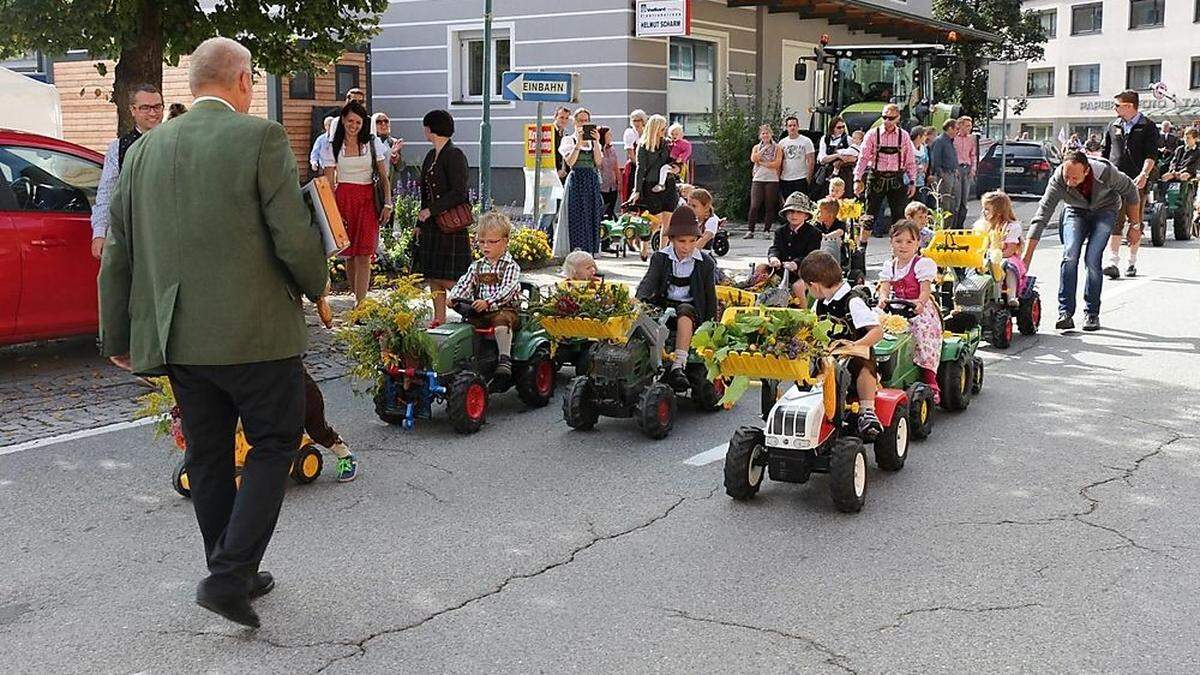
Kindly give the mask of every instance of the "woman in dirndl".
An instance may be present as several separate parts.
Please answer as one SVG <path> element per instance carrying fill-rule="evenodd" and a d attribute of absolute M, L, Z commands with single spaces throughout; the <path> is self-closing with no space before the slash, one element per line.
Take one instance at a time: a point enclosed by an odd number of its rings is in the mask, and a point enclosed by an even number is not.
<path fill-rule="evenodd" d="M 424 158 L 420 178 L 421 208 L 418 214 L 416 270 L 423 275 L 433 294 L 434 308 L 434 325 L 440 325 L 446 321 L 446 293 L 467 270 L 471 262 L 471 247 L 467 228 L 451 234 L 443 233 L 436 223 L 436 216 L 461 204 L 469 204 L 468 166 L 465 154 L 450 141 L 455 129 L 453 117 L 445 110 L 433 110 L 423 117 L 424 135 L 433 147 Z"/>
<path fill-rule="evenodd" d="M 367 123 L 369 117 L 363 105 L 351 100 L 342 109 L 339 123 L 331 143 L 325 148 L 322 163 L 325 175 L 335 187 L 335 199 L 351 243 L 341 254 L 347 261 L 347 276 L 357 302 L 362 303 L 369 289 L 371 265 L 377 249 L 380 223 L 390 219 L 392 210 L 391 194 L 386 182 L 389 151 L 372 132 Z M 376 182 L 382 183 L 377 192 Z"/>
<path fill-rule="evenodd" d="M 647 122 L 637 150 L 637 164 L 633 190 L 629 201 L 658 216 L 660 232 L 669 221 L 672 214 L 679 204 L 679 197 L 676 185 L 677 181 L 678 169 L 672 169 L 665 184 L 665 189 L 656 192 L 654 188 L 658 185 L 661 169 L 672 164 L 669 152 L 669 145 L 666 139 L 667 119 L 661 115 L 656 114 L 651 116 Z M 641 256 L 643 260 L 647 260 L 650 254 L 648 242 L 643 242 Z M 666 236 L 659 238 L 666 245 Z"/>
<path fill-rule="evenodd" d="M 604 203 L 601 193 L 599 172 L 603 165 L 603 154 L 598 130 L 593 127 L 585 138 L 584 127 L 590 123 L 590 112 L 584 108 L 580 108 L 573 113 L 575 125 L 574 133 L 564 137 L 559 147 L 559 151 L 570 170 L 564 188 L 565 201 L 559 225 L 567 234 L 567 252 L 580 250 L 593 254 L 599 252 L 599 232 L 604 213 Z M 556 233 L 557 248 L 561 251 L 563 242 L 561 234 Z"/>

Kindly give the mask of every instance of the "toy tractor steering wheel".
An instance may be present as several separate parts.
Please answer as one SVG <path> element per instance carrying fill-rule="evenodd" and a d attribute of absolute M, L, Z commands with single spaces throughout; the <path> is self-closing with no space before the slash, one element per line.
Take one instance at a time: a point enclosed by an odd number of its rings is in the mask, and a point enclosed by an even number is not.
<path fill-rule="evenodd" d="M 884 310 L 888 313 L 910 319 L 917 315 L 916 306 L 916 302 L 909 300 L 896 298 L 892 298 L 887 301 L 884 306 Z"/>

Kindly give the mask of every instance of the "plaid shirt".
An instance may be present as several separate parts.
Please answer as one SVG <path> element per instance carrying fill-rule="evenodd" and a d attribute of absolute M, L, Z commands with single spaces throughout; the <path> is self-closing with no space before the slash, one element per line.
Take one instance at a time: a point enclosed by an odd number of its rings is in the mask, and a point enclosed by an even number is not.
<path fill-rule="evenodd" d="M 492 310 L 514 305 L 520 291 L 520 269 L 509 253 L 505 252 L 494 264 L 485 257 L 472 263 L 465 274 L 458 280 L 448 294 L 450 300 L 464 300 L 468 301 L 487 300 Z"/>

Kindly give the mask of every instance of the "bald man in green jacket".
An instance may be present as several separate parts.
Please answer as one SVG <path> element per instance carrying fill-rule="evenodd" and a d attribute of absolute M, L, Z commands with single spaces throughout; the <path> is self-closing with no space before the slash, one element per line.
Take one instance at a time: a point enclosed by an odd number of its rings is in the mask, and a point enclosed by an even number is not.
<path fill-rule="evenodd" d="M 102 353 L 138 374 L 168 376 L 180 407 L 187 446 L 185 461 L 210 575 L 198 585 L 196 601 L 202 606 L 242 625 L 257 627 L 260 621 L 248 601 L 272 589 L 274 578 L 258 568 L 278 518 L 287 473 L 303 431 L 304 399 L 301 358 L 309 338 L 300 296 L 317 301 L 329 281 L 322 241 L 300 191 L 294 155 L 280 124 L 247 115 L 252 97 L 251 53 L 233 40 L 214 38 L 203 43 L 191 56 L 189 82 L 196 99 L 188 114 L 145 135 L 128 155 L 110 207 L 110 234 L 104 248 L 99 281 Z M 239 490 L 234 481 L 234 437 L 239 419 L 253 449 L 246 458 Z"/>

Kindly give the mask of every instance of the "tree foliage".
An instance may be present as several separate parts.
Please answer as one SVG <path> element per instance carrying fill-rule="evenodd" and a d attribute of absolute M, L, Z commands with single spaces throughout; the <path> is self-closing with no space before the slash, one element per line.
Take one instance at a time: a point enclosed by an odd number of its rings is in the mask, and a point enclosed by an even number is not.
<path fill-rule="evenodd" d="M 1022 0 L 992 0 L 968 3 L 961 0 L 933 0 L 933 12 L 937 18 L 998 35 L 1001 39 L 995 43 L 955 43 L 950 51 L 959 58 L 958 66 L 939 73 L 935 82 L 941 99 L 961 102 L 964 114 L 989 118 L 993 112 L 986 95 L 987 83 L 987 62 L 995 60 L 1035 61 L 1042 58 L 1047 37 L 1035 13 L 1021 10 Z"/>
<path fill-rule="evenodd" d="M 738 97 L 729 85 L 723 98 L 718 104 L 705 131 L 711 138 L 711 148 L 719 185 L 715 196 L 717 211 L 737 218 L 748 212 L 750 187 L 753 167 L 749 159 L 752 148 L 758 141 L 758 129 L 763 124 L 770 124 L 778 135 L 785 112 L 782 107 L 780 87 L 770 92 L 761 100 L 753 83 L 748 78 L 743 90 L 751 92 L 748 97 Z"/>
<path fill-rule="evenodd" d="M 217 0 L 212 8 L 204 9 L 198 0 L 0 0 L 0 58 L 36 51 L 51 54 L 64 54 L 71 50 L 86 50 L 92 57 L 117 61 L 113 98 L 120 101 L 126 88 L 143 80 L 161 87 L 163 62 L 173 65 L 207 38 L 219 35 L 236 39 L 252 51 L 257 70 L 279 74 L 303 70 L 323 72 L 349 48 L 365 43 L 378 32 L 379 19 L 389 2 L 383 0 Z M 118 104 L 122 122 L 127 122 L 128 110 Z"/>

